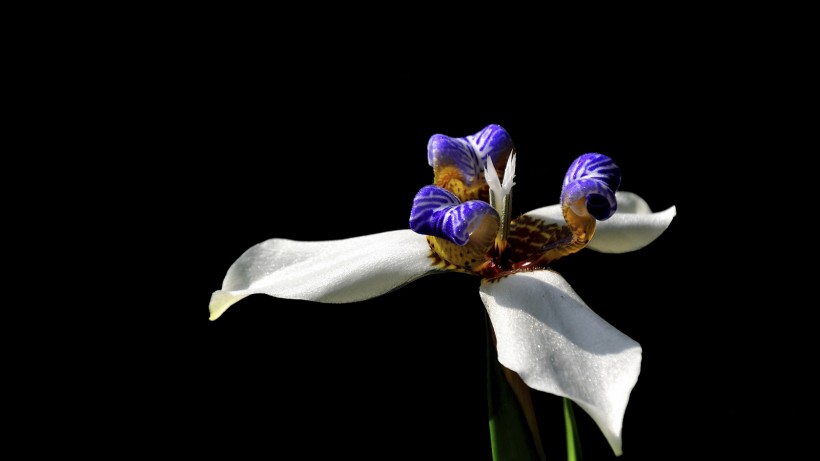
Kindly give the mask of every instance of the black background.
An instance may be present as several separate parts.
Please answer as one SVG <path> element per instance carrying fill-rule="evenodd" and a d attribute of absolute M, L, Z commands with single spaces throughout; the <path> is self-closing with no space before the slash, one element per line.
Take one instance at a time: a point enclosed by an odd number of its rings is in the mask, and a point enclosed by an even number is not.
<path fill-rule="evenodd" d="M 638 68 L 624 61 L 581 67 L 533 67 L 514 59 L 480 61 L 431 59 L 424 64 L 381 56 L 360 60 L 307 61 L 275 55 L 265 57 L 216 47 L 214 60 L 196 60 L 180 77 L 157 74 L 133 97 L 139 110 L 158 102 L 136 126 L 134 164 L 151 171 L 140 180 L 141 192 L 128 199 L 140 210 L 130 227 L 144 237 L 134 250 L 149 268 L 130 284 L 149 296 L 133 311 L 142 329 L 129 355 L 139 366 L 126 368 L 124 380 L 143 389 L 132 401 L 134 413 L 151 415 L 144 437 L 183 453 L 216 452 L 233 457 L 403 459 L 489 459 L 485 384 L 484 311 L 477 292 L 478 280 L 456 273 L 428 277 L 376 299 L 341 306 L 252 296 L 231 307 L 217 322 L 208 321 L 207 304 L 232 262 L 249 247 L 266 239 L 329 240 L 406 228 L 413 195 L 433 178 L 425 156 L 430 135 L 466 136 L 493 122 L 507 128 L 519 152 L 513 210 L 515 214 L 557 202 L 565 169 L 580 154 L 597 151 L 611 156 L 623 170 L 622 189 L 640 194 L 656 212 L 676 205 L 678 214 L 667 231 L 651 245 L 634 253 L 614 255 L 583 251 L 553 264 L 594 311 L 643 346 L 642 370 L 624 419 L 624 460 L 684 458 L 747 453 L 752 434 L 764 446 L 777 439 L 758 416 L 774 399 L 759 388 L 759 365 L 769 354 L 759 339 L 759 320 L 749 315 L 735 288 L 736 260 L 731 260 L 733 217 L 744 204 L 735 204 L 733 186 L 722 180 L 744 150 L 733 141 L 756 132 L 738 121 L 745 104 L 719 76 L 695 78 L 668 61 Z M 549 460 L 563 457 L 564 433 L 560 398 L 534 393 Z M 585 459 L 613 459 L 612 451 L 590 418 L 577 409 Z"/>
<path fill-rule="evenodd" d="M 814 350 L 812 245 L 814 143 L 814 107 L 803 37 L 799 14 L 779 19 L 768 8 L 760 19 L 710 10 L 575 12 L 479 11 L 482 22 L 425 11 L 401 28 L 402 15 L 345 5 L 337 12 L 308 6 L 314 11 L 136 10 L 78 21 L 60 18 L 53 34 L 30 33 L 12 48 L 26 58 L 8 74 L 19 77 L 8 93 L 22 104 L 11 108 L 10 142 L 6 228 L 33 239 L 7 240 L 7 306 L 4 326 L 8 438 L 30 450 L 60 449 L 63 453 L 195 457 L 205 454 L 233 459 L 489 459 L 485 396 L 484 315 L 475 279 L 455 273 L 427 277 L 380 298 L 347 305 L 326 305 L 252 295 L 210 323 L 206 305 L 233 261 L 249 247 L 270 237 L 327 240 L 406 228 L 412 197 L 433 178 L 424 151 L 431 134 L 466 136 L 494 122 L 507 128 L 519 152 L 513 211 L 518 213 L 557 202 L 564 171 L 579 154 L 596 151 L 610 155 L 623 169 L 622 189 L 641 194 L 656 211 L 675 205 L 679 214 L 659 240 L 633 254 L 607 255 L 585 250 L 553 264 L 594 311 L 643 346 L 642 370 L 625 415 L 623 460 L 735 459 L 749 455 L 782 459 L 793 449 L 814 453 Z M 549 459 L 563 459 L 563 429 L 560 399 L 534 393 Z M 576 411 L 586 460 L 613 459 L 609 446 L 588 417 Z"/>
<path fill-rule="evenodd" d="M 208 297 L 216 289 L 230 264 L 249 246 L 272 237 L 311 240 L 336 239 L 408 227 L 409 206 L 416 191 L 433 179 L 426 161 L 426 140 L 436 132 L 458 137 L 475 133 L 491 122 L 503 125 L 512 136 L 519 152 L 514 214 L 557 202 L 564 172 L 575 157 L 586 152 L 603 152 L 615 159 L 623 171 L 622 189 L 640 193 L 656 211 L 677 205 L 678 214 L 668 231 L 649 247 L 628 255 L 606 255 L 585 251 L 554 264 L 593 309 L 644 347 L 643 369 L 626 414 L 624 425 L 624 459 L 657 459 L 661 454 L 680 453 L 681 438 L 691 431 L 692 417 L 703 432 L 691 449 L 695 454 L 710 434 L 707 419 L 732 417 L 703 394 L 705 355 L 722 352 L 708 343 L 713 327 L 708 306 L 690 302 L 691 294 L 705 283 L 689 264 L 703 248 L 692 245 L 700 204 L 689 192 L 699 184 L 692 166 L 703 160 L 690 134 L 711 128 L 699 122 L 668 118 L 685 107 L 684 95 L 635 98 L 632 88 L 599 88 L 595 77 L 567 89 L 551 84 L 519 94 L 511 83 L 459 90 L 458 85 L 417 95 L 412 79 L 396 82 L 378 73 L 353 86 L 319 81 L 316 85 L 268 88 L 250 75 L 251 85 L 236 78 L 203 103 L 205 124 L 194 135 L 210 155 L 192 155 L 198 173 L 185 202 L 197 204 L 199 254 L 195 266 L 200 282 L 190 293 L 191 314 L 204 334 L 199 353 L 206 358 L 200 411 L 217 447 L 273 455 L 293 449 L 317 457 L 349 454 L 371 460 L 402 456 L 423 460 L 432 454 L 449 459 L 488 459 L 483 311 L 475 279 L 455 273 L 429 277 L 377 299 L 348 305 L 327 305 L 254 296 L 237 304 L 215 323 L 206 321 Z M 540 393 L 535 396 L 549 458 L 562 457 L 564 440 L 560 400 Z M 577 410 L 586 459 L 613 459 L 606 441 L 588 417 Z"/>

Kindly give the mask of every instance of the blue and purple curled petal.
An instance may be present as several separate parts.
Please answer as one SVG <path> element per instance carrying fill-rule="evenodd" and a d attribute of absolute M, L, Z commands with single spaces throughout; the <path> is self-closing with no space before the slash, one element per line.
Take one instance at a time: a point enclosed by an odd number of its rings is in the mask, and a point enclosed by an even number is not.
<path fill-rule="evenodd" d="M 572 164 L 565 175 L 561 198 L 561 202 L 564 207 L 568 207 L 579 216 L 591 215 L 598 220 L 606 220 L 614 214 L 617 208 L 615 193 L 620 184 L 621 176 L 619 167 L 606 155 L 595 153 L 588 153 L 577 158 Z"/>
<path fill-rule="evenodd" d="M 478 177 L 481 167 L 475 152 L 470 144 L 463 138 L 453 138 L 440 134 L 436 134 L 431 137 L 428 142 L 428 164 L 436 169 L 451 165 L 456 167 L 460 171 L 463 176 L 465 184 L 469 186 L 474 184 Z"/>
<path fill-rule="evenodd" d="M 410 216 L 410 228 L 420 234 L 443 238 L 458 245 L 466 245 L 471 235 L 477 228 L 485 217 L 491 217 L 498 221 L 498 212 L 486 202 L 473 200 L 462 203 L 454 194 L 442 188 L 430 185 L 422 188 L 415 196 Z"/>
<path fill-rule="evenodd" d="M 514 146 L 511 138 L 505 129 L 495 123 L 487 126 L 478 133 L 466 137 L 467 141 L 472 145 L 477 155 L 482 166 L 487 163 L 487 157 L 490 157 L 496 166 L 500 166 L 512 150 Z"/>
<path fill-rule="evenodd" d="M 511 138 L 504 128 L 498 125 L 490 124 L 476 134 L 463 137 L 455 138 L 440 134 L 433 135 L 429 140 L 427 148 L 428 164 L 435 169 L 451 165 L 455 166 L 463 175 L 465 184 L 472 185 L 480 179 L 488 155 L 497 167 L 502 167 L 514 146 Z"/>

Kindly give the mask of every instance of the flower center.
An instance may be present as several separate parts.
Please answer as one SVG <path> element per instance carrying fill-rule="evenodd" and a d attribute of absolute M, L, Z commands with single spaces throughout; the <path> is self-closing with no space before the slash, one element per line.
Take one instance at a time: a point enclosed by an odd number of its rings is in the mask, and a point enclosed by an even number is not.
<path fill-rule="evenodd" d="M 496 278 L 513 272 L 544 267 L 556 259 L 578 251 L 587 245 L 595 233 L 596 220 L 609 219 L 617 207 L 614 194 L 620 183 L 620 170 L 608 156 L 594 153 L 582 155 L 575 160 L 566 173 L 561 194 L 561 208 L 563 223 L 557 216 L 555 222 L 545 222 L 526 214 L 512 220 L 512 190 L 514 183 L 516 160 L 514 145 L 504 129 L 496 125 L 491 125 L 475 135 L 462 138 L 452 138 L 442 135 L 434 135 L 428 144 L 428 162 L 434 169 L 433 185 L 423 187 L 415 196 L 410 217 L 410 229 L 427 236 L 435 266 L 476 274 L 486 278 Z M 503 179 L 499 177 L 496 165 L 503 169 Z"/>

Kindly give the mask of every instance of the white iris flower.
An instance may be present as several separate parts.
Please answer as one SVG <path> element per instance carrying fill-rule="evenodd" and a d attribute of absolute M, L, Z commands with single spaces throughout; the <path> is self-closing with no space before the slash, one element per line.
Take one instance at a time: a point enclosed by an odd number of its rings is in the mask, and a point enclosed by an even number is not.
<path fill-rule="evenodd" d="M 629 397 L 640 373 L 641 346 L 595 314 L 562 276 L 547 267 L 551 261 L 586 247 L 605 253 L 622 253 L 638 250 L 661 235 L 677 213 L 674 206 L 655 214 L 639 195 L 617 191 L 621 173 L 612 160 L 602 154 L 586 154 L 578 158 L 567 171 L 559 204 L 536 209 L 511 220 L 510 214 L 516 154 L 508 133 L 499 125 L 490 125 L 474 135 L 458 139 L 436 134 L 428 144 L 428 163 L 434 168 L 434 183 L 418 191 L 410 214 L 410 228 L 332 241 L 299 241 L 274 238 L 251 247 L 230 266 L 221 289 L 214 292 L 210 302 L 210 319 L 215 320 L 234 304 L 252 294 L 329 303 L 349 303 L 377 297 L 427 275 L 455 271 L 481 276 L 479 295 L 486 308 L 497 342 L 498 362 L 518 374 L 530 388 L 571 399 L 593 418 L 617 455 L 622 454 L 622 424 Z"/>

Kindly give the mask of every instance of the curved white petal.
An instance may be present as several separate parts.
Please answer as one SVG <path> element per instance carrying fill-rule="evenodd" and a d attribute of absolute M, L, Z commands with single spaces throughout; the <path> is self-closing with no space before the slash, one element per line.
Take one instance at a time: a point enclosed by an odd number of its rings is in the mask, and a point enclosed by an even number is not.
<path fill-rule="evenodd" d="M 409 230 L 398 230 L 340 240 L 326 241 L 298 241 L 283 239 L 271 239 L 251 247 L 229 268 L 221 289 L 213 293 L 209 306 L 211 320 L 215 320 L 229 307 L 248 295 L 259 293 L 282 298 L 308 300 L 329 303 L 346 303 L 369 299 L 381 295 L 434 271 L 433 262 L 429 257 L 430 248 L 424 236 Z"/>
<path fill-rule="evenodd" d="M 636 383 L 640 372 L 641 348 L 639 344 L 613 327 L 588 308 L 562 277 L 553 271 L 540 270 L 514 274 L 493 282 L 482 282 L 480 294 L 489 314 L 496 336 L 499 363 L 519 374 L 526 384 L 533 389 L 572 399 L 593 418 L 618 456 L 622 453 L 621 429 L 624 415 L 631 391 Z"/>
<path fill-rule="evenodd" d="M 615 193 L 618 206 L 617 212 L 632 214 L 648 214 L 652 213 L 651 209 L 645 200 L 635 193 L 624 191 L 618 191 Z"/>
<path fill-rule="evenodd" d="M 646 202 L 638 195 L 630 192 L 620 191 L 615 193 L 619 208 L 614 215 L 605 221 L 598 221 L 595 233 L 587 248 L 606 253 L 623 253 L 637 250 L 649 244 L 662 234 L 669 226 L 676 214 L 676 207 L 673 206 L 661 212 L 653 213 Z M 526 215 L 539 219 L 548 223 L 556 223 L 565 224 L 560 205 L 552 205 L 527 212 Z"/>

